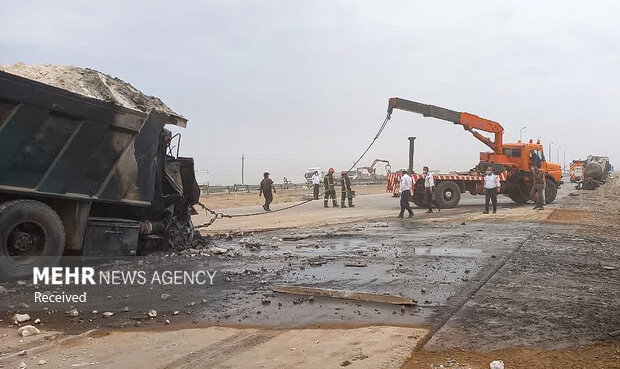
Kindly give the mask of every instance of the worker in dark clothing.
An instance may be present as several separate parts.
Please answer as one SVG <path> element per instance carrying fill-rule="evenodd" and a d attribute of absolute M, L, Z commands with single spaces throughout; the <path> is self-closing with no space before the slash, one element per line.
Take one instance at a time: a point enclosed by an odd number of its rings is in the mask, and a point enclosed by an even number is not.
<path fill-rule="evenodd" d="M 546 184 L 546 180 L 544 171 L 538 167 L 532 165 L 532 182 L 531 197 L 535 203 L 534 210 L 545 210 L 543 205 L 544 201 L 544 192 Z"/>
<path fill-rule="evenodd" d="M 351 187 L 351 182 L 346 171 L 342 171 L 341 174 L 341 207 L 345 209 L 345 198 L 348 199 L 348 207 L 352 208 L 354 206 L 352 202 L 354 193 Z"/>
<path fill-rule="evenodd" d="M 531 151 L 530 156 L 530 162 L 531 166 L 534 166 L 538 168 L 541 168 L 541 164 L 542 160 L 541 159 L 535 151 Z"/>
<path fill-rule="evenodd" d="M 265 171 L 263 180 L 260 182 L 259 197 L 264 193 L 265 201 L 263 208 L 266 211 L 271 211 L 269 207 L 270 204 L 273 200 L 273 193 L 276 193 L 276 189 L 273 186 L 273 181 L 269 177 L 269 173 Z"/>
<path fill-rule="evenodd" d="M 328 201 L 331 197 L 333 204 L 334 208 L 338 207 L 336 196 L 335 184 L 336 184 L 333 174 L 334 174 L 334 168 L 329 168 L 328 173 L 324 177 L 324 186 L 325 190 L 324 203 L 324 207 L 327 208 L 328 206 Z"/>

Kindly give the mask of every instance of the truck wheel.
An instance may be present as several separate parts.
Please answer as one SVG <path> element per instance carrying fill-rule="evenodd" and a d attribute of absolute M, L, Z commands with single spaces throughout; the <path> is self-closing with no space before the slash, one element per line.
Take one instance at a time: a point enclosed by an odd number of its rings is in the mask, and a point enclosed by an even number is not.
<path fill-rule="evenodd" d="M 530 200 L 529 195 L 527 196 L 522 195 L 519 191 L 518 189 L 513 192 L 512 192 L 508 195 L 515 203 L 520 204 L 525 204 Z"/>
<path fill-rule="evenodd" d="M 9 279 L 24 278 L 31 275 L 34 267 L 52 267 L 58 263 L 62 255 L 64 248 L 65 236 L 63 224 L 55 211 L 48 206 L 40 202 L 31 200 L 16 200 L 0 204 L 0 276 Z"/>
<path fill-rule="evenodd" d="M 460 200 L 461 194 L 459 186 L 455 183 L 451 181 L 444 182 L 440 182 L 436 187 L 435 192 L 436 200 L 442 209 L 447 208 L 453 208 L 457 206 Z"/>
<path fill-rule="evenodd" d="M 556 183 L 551 180 L 548 177 L 547 180 L 545 188 L 545 200 L 546 204 L 548 204 L 552 203 L 555 199 L 556 198 L 558 189 Z"/>
<path fill-rule="evenodd" d="M 413 196 L 412 197 L 412 201 L 415 205 L 419 207 L 423 207 L 424 203 L 424 194 L 419 192 L 414 192 Z"/>

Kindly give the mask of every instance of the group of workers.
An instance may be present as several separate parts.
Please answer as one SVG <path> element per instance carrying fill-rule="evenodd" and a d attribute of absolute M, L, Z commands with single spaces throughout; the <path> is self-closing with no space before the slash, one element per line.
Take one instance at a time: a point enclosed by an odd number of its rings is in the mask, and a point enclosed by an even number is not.
<path fill-rule="evenodd" d="M 489 209 L 491 203 L 492 205 L 492 213 L 495 214 L 497 210 L 497 196 L 500 191 L 501 187 L 499 176 L 493 172 L 493 168 L 490 165 L 485 172 L 484 181 L 485 209 L 482 214 L 489 214 Z M 532 187 L 530 195 L 535 203 L 534 210 L 544 210 L 544 194 L 546 183 L 545 172 L 540 168 L 540 164 L 532 163 L 531 169 L 532 173 Z M 413 181 L 408 170 L 403 169 L 400 184 L 400 209 L 399 218 L 403 218 L 406 210 L 409 214 L 409 217 L 413 217 L 413 212 L 410 205 L 410 202 L 413 195 Z M 435 184 L 433 175 L 429 174 L 429 169 L 426 165 L 423 169 L 424 176 L 425 203 L 428 207 L 427 213 L 433 213 L 433 204 L 439 211 L 441 210 L 439 202 L 435 201 Z"/>
<path fill-rule="evenodd" d="M 324 207 L 328 208 L 329 199 L 331 199 L 334 208 L 338 207 L 347 208 L 346 200 L 348 203 L 348 208 L 354 208 L 353 199 L 356 193 L 352 189 L 351 181 L 346 171 L 342 171 L 340 180 L 341 188 L 341 203 L 339 207 L 336 198 L 336 180 L 334 176 L 335 170 L 331 167 L 323 179 L 325 191 L 324 194 Z M 259 191 L 259 197 L 264 195 L 265 201 L 262 208 L 266 211 L 271 211 L 269 206 L 273 201 L 273 193 L 277 193 L 272 181 L 269 177 L 270 172 L 263 172 L 264 179 L 260 182 Z M 313 200 L 319 200 L 321 178 L 319 172 L 315 171 L 312 177 L 313 191 Z"/>
<path fill-rule="evenodd" d="M 336 180 L 334 176 L 335 169 L 330 167 L 327 173 L 323 178 L 324 189 L 324 207 L 327 209 L 330 197 L 334 208 L 339 207 L 336 199 Z M 345 200 L 347 200 L 349 209 L 350 208 L 354 207 L 353 202 L 353 198 L 355 193 L 352 189 L 351 182 L 347 171 L 342 171 L 340 180 L 341 184 L 341 202 L 340 207 L 346 208 Z M 314 200 L 319 200 L 320 184 L 321 181 L 319 172 L 315 171 L 312 177 L 313 191 L 313 196 Z"/>
<path fill-rule="evenodd" d="M 405 210 L 409 213 L 409 217 L 413 217 L 413 212 L 409 203 L 413 195 L 413 181 L 407 169 L 402 169 L 402 176 L 400 182 L 400 212 L 398 218 L 403 218 Z M 433 175 L 429 174 L 429 168 L 426 166 L 423 167 L 424 179 L 424 202 L 428 207 L 427 213 L 433 213 L 433 207 L 434 205 L 439 212 L 441 209 L 440 204 L 435 199 L 435 183 Z"/>
<path fill-rule="evenodd" d="M 499 176 L 493 172 L 493 168 L 489 166 L 485 172 L 484 183 L 485 207 L 483 213 L 488 214 L 492 203 L 492 213 L 495 214 L 497 210 L 497 196 L 501 188 Z M 546 181 L 545 174 L 538 164 L 532 163 L 532 182 L 531 197 L 535 203 L 534 210 L 543 210 L 545 185 Z M 413 181 L 408 170 L 403 168 L 400 183 L 400 209 L 399 218 L 403 218 L 406 210 L 411 218 L 413 214 L 410 204 L 413 194 Z M 440 212 L 441 208 L 439 202 L 435 200 L 435 183 L 433 175 L 429 173 L 429 168 L 424 166 L 423 171 L 424 175 L 425 203 L 428 207 L 427 213 L 432 213 L 434 205 Z M 330 198 L 334 208 L 339 207 L 336 197 L 336 181 L 333 168 L 329 168 L 327 173 L 323 178 L 324 190 L 324 207 L 328 208 Z M 345 200 L 347 200 L 349 209 L 353 207 L 353 198 L 356 192 L 352 190 L 351 181 L 346 170 L 342 171 L 340 180 L 341 188 L 341 202 L 340 207 L 346 208 Z M 273 195 L 276 191 L 268 172 L 264 172 L 264 177 L 260 184 L 259 197 L 264 195 L 265 202 L 262 208 L 266 211 L 271 211 L 269 206 L 273 200 Z M 315 171 L 312 177 L 313 191 L 313 200 L 319 200 L 321 179 L 319 172 Z"/>

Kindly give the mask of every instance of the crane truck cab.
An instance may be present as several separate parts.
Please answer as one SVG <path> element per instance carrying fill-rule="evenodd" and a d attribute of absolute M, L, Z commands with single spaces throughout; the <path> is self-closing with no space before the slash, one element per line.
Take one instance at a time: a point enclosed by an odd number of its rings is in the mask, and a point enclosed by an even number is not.
<path fill-rule="evenodd" d="M 561 165 L 548 162 L 544 154 L 543 147 L 539 140 L 534 143 L 531 139 L 529 142 L 505 143 L 502 148 L 504 153 L 500 154 L 493 152 L 480 152 L 480 158 L 479 171 L 483 171 L 489 165 L 493 167 L 495 171 L 499 172 L 506 171 L 508 175 L 507 181 L 502 184 L 502 192 L 518 203 L 525 203 L 530 199 L 531 179 L 531 166 L 539 166 L 546 174 L 546 179 L 547 185 L 545 191 L 545 198 L 547 203 L 551 203 L 556 198 L 558 189 L 562 183 Z"/>

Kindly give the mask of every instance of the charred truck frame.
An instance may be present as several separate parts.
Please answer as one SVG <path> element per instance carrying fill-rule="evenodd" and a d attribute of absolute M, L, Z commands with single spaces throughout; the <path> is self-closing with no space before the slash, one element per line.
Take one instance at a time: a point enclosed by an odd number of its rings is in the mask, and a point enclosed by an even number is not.
<path fill-rule="evenodd" d="M 145 247 L 161 245 L 178 245 L 192 241 L 193 229 L 190 213 L 198 201 L 200 192 L 195 178 L 193 159 L 178 157 L 178 141 L 176 156 L 172 150 L 173 135 L 164 127 L 167 123 L 184 128 L 187 122 L 185 118 L 153 110 L 149 113 L 133 110 L 0 71 L 0 275 L 11 278 L 28 276 L 34 266 L 53 266 L 63 254 L 93 255 L 135 255 Z"/>

